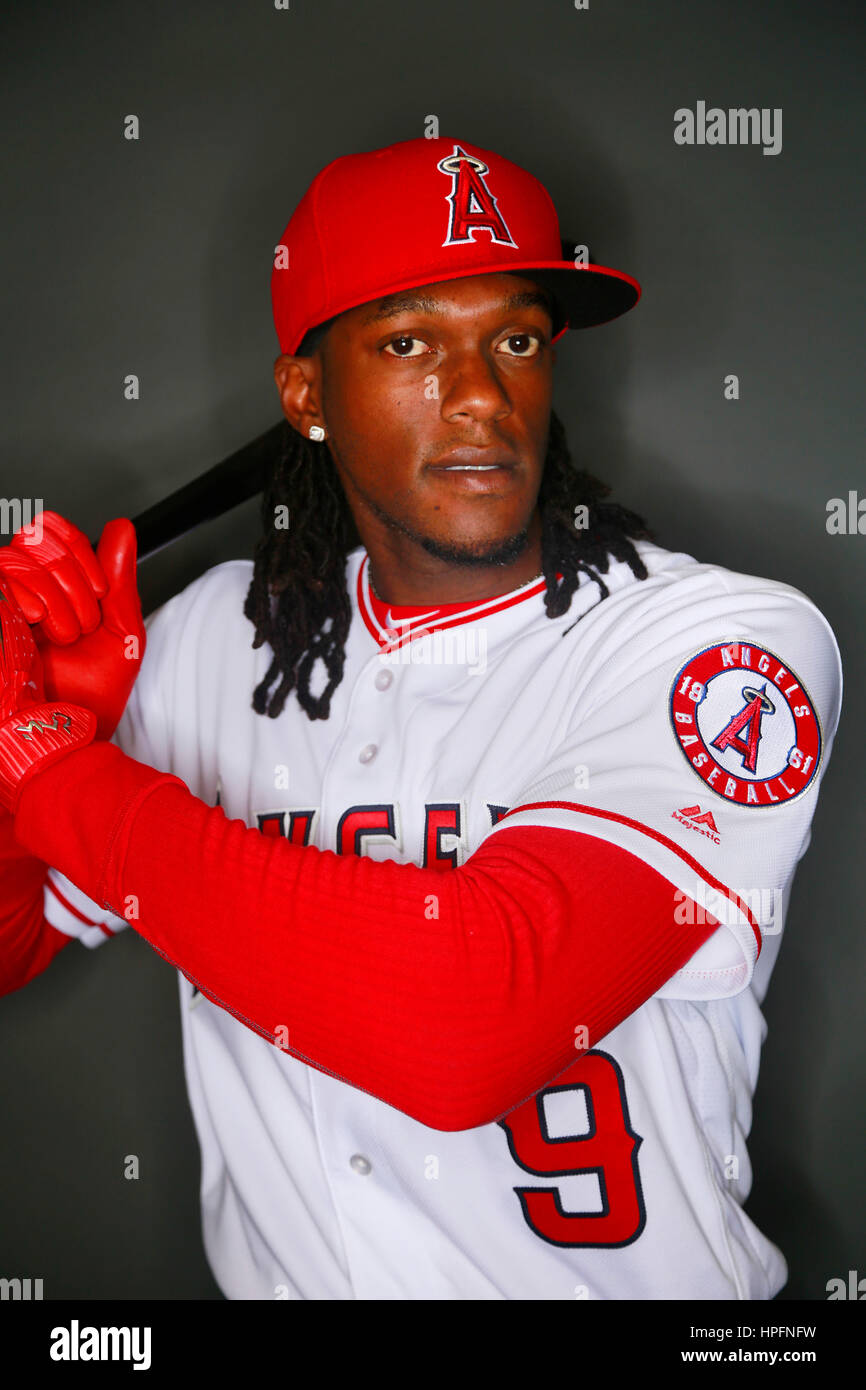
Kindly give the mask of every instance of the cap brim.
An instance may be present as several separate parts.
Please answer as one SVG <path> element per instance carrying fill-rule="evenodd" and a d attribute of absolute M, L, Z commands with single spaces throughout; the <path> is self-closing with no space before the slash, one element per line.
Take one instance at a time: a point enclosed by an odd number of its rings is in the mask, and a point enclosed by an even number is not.
<path fill-rule="evenodd" d="M 444 274 L 440 271 L 424 276 L 401 279 L 380 287 L 374 297 L 355 298 L 331 306 L 325 322 L 349 310 L 399 292 L 430 284 L 482 275 L 507 273 L 526 276 L 539 282 L 553 297 L 559 310 L 559 322 L 554 324 L 554 339 L 567 330 L 598 326 L 616 318 L 634 307 L 641 295 L 641 288 L 637 281 L 623 272 L 594 264 L 583 266 L 564 260 L 526 264 L 504 264 L 500 262 L 467 267 L 456 273 Z M 315 321 L 305 328 L 297 344 L 289 355 L 297 355 L 307 335 L 323 322 Z"/>
<path fill-rule="evenodd" d="M 576 266 L 571 262 L 559 262 L 526 267 L 508 267 L 511 273 L 523 273 L 536 280 L 551 293 L 559 307 L 563 324 L 559 330 L 594 327 L 611 321 L 633 308 L 641 296 L 641 288 L 636 280 L 622 272 L 598 265 Z"/>

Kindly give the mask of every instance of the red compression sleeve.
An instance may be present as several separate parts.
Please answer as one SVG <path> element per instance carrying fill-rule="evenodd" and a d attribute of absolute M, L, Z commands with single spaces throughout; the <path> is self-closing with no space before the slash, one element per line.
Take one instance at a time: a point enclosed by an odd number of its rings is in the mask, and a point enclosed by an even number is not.
<path fill-rule="evenodd" d="M 0 812 L 0 996 L 20 988 L 41 973 L 72 938 L 54 928 L 44 917 L 44 885 L 49 866 L 22 848 L 14 839 L 14 822 L 11 814 L 4 810 Z"/>
<path fill-rule="evenodd" d="M 715 920 L 695 912 L 696 925 L 677 922 L 673 885 L 632 854 L 599 839 L 566 830 L 502 828 L 458 869 L 443 871 L 340 854 L 269 838 L 197 800 L 178 779 L 139 764 L 112 745 L 95 742 L 34 776 L 22 792 L 16 823 L 18 840 L 54 865 L 94 900 L 130 920 L 130 924 L 209 998 L 278 1046 L 439 1130 L 461 1130 L 491 1122 L 531 1096 L 577 1060 L 575 1029 L 586 1027 L 591 1047 L 657 990 L 715 929 Z"/>

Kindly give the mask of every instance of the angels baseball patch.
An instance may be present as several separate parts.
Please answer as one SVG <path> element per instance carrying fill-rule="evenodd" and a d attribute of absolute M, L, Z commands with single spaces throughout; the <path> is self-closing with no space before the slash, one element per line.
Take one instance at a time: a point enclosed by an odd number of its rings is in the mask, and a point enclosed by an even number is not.
<path fill-rule="evenodd" d="M 693 656 L 678 673 L 671 690 L 670 712 L 674 733 L 694 772 L 716 793 L 740 805 L 775 806 L 801 795 L 812 781 L 820 763 L 822 742 L 820 724 L 811 699 L 794 672 L 770 651 L 758 646 L 735 642 L 710 647 Z"/>

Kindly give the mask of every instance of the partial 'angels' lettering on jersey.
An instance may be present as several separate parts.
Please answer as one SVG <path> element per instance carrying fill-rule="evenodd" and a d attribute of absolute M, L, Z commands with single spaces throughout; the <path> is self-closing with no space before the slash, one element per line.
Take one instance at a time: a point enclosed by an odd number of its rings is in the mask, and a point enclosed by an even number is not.
<path fill-rule="evenodd" d="M 459 862 L 457 843 L 463 840 L 463 808 L 459 802 L 427 804 L 426 811 L 422 867 L 457 867 Z M 450 847 L 446 847 L 446 840 L 450 842 Z"/>
<path fill-rule="evenodd" d="M 454 144 L 452 154 L 438 162 L 437 169 L 452 178 L 452 186 L 447 198 L 450 208 L 449 225 L 443 246 L 463 244 L 475 240 L 475 233 L 480 230 L 488 232 L 491 242 L 502 245 L 517 246 L 498 207 L 496 198 L 485 182 L 485 177 L 489 172 L 489 165 L 477 156 L 467 154 L 459 144 Z"/>
<path fill-rule="evenodd" d="M 558 1185 L 514 1187 L 526 1223 L 535 1234 L 553 1245 L 575 1247 L 620 1247 L 634 1242 L 644 1230 L 646 1214 L 638 1164 L 638 1151 L 644 1139 L 631 1128 L 623 1073 L 617 1061 L 607 1052 L 591 1048 L 552 1085 L 545 1087 L 497 1123 L 505 1130 L 513 1159 L 526 1171 L 538 1176 L 564 1178 L 591 1175 L 599 1210 L 567 1211 Z M 551 1134 L 548 1116 L 549 1104 L 554 1097 L 567 1096 L 573 1100 L 580 1094 L 584 1099 L 588 1132 Z"/>
<path fill-rule="evenodd" d="M 401 815 L 399 803 L 353 804 L 339 815 L 333 848 L 337 853 L 362 855 L 370 843 L 386 843 L 402 851 Z M 468 842 L 466 836 L 466 807 L 464 801 L 424 803 L 424 825 L 421 867 L 456 868 L 468 857 Z M 308 808 L 277 808 L 253 812 L 256 826 L 266 836 L 288 839 L 292 843 L 305 846 L 313 843 L 320 807 Z M 508 806 L 487 802 L 485 806 L 492 827 L 509 811 Z M 221 804 L 219 787 L 215 804 Z"/>
<path fill-rule="evenodd" d="M 773 653 L 755 644 L 731 642 L 710 647 L 693 656 L 678 672 L 670 692 L 670 714 L 674 733 L 692 768 L 712 791 L 739 805 L 761 807 L 781 804 L 801 795 L 813 781 L 821 760 L 822 732 L 814 704 L 796 674 Z"/>
<path fill-rule="evenodd" d="M 465 859 L 468 845 L 464 832 L 466 816 L 464 803 L 425 803 L 425 825 L 422 867 L 457 867 Z M 508 811 L 509 807 L 486 803 L 491 826 L 495 825 Z"/>
<path fill-rule="evenodd" d="M 343 812 L 338 821 L 336 836 L 336 852 L 345 855 L 353 854 L 361 856 L 368 843 L 390 843 L 397 849 L 402 849 L 398 809 L 392 802 L 366 805 L 353 805 Z"/>
<path fill-rule="evenodd" d="M 256 826 L 266 836 L 287 838 L 292 844 L 309 845 L 318 815 L 318 810 L 277 809 L 279 810 L 256 812 Z"/>

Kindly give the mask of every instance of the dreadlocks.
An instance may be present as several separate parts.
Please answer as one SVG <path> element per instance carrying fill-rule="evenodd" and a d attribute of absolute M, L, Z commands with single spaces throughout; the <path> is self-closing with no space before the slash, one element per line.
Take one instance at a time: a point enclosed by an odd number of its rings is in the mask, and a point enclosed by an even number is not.
<path fill-rule="evenodd" d="M 243 611 L 255 627 L 254 649 L 268 641 L 274 656 L 252 699 L 254 711 L 277 718 L 294 688 L 298 702 L 311 720 L 329 718 L 331 696 L 342 679 L 352 607 L 345 580 L 345 557 L 361 543 L 347 499 L 326 444 L 309 442 L 286 422 L 286 440 L 263 496 L 262 513 L 264 532 L 255 548 L 253 577 Z M 626 563 L 639 580 L 648 574 L 631 539 L 648 539 L 651 535 L 642 519 L 630 510 L 603 500 L 611 489 L 572 463 L 562 422 L 552 413 L 547 454 L 538 499 L 542 522 L 542 570 L 546 583 L 545 606 L 548 617 L 555 618 L 567 612 L 583 573 L 598 586 L 601 600 L 609 595 L 602 577 L 608 571 L 610 558 Z M 324 665 L 328 680 L 318 696 L 311 694 L 310 677 L 318 658 Z M 292 531 L 277 529 L 273 523 L 277 506 L 287 507 Z M 584 526 L 576 526 L 577 507 L 585 507 Z"/>

